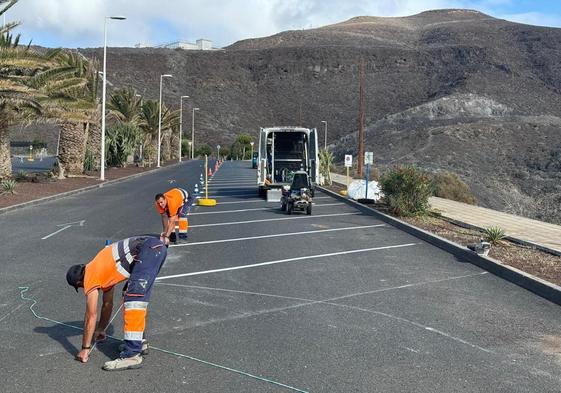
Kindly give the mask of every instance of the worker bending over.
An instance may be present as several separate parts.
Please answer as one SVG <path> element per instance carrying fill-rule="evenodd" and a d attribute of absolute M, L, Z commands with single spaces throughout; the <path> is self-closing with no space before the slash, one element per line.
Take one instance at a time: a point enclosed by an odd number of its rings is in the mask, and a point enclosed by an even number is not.
<path fill-rule="evenodd" d="M 77 359 L 84 363 L 88 361 L 94 339 L 98 341 L 104 340 L 106 336 L 105 331 L 112 315 L 114 287 L 119 283 L 128 280 L 123 290 L 124 312 L 124 345 L 119 358 L 105 363 L 102 369 L 110 371 L 139 368 L 143 359 L 141 355 L 144 343 L 145 318 L 153 284 L 166 258 L 167 249 L 157 237 L 131 237 L 109 245 L 102 250 L 86 265 L 81 264 L 70 267 L 66 276 L 68 284 L 77 290 L 82 287 L 86 298 L 86 307 L 81 351 L 77 355 Z M 96 327 L 97 308 L 100 291 L 102 295 L 102 304 L 100 320 Z"/>
<path fill-rule="evenodd" d="M 155 196 L 155 204 L 157 211 L 161 214 L 163 231 L 160 236 L 160 239 L 164 244 L 169 245 L 171 235 L 172 242 L 176 242 L 175 227 L 177 221 L 179 228 L 179 238 L 184 240 L 187 239 L 188 224 L 187 213 L 192 201 L 191 195 L 186 190 L 179 188 L 173 188 L 163 194 L 160 193 Z"/>

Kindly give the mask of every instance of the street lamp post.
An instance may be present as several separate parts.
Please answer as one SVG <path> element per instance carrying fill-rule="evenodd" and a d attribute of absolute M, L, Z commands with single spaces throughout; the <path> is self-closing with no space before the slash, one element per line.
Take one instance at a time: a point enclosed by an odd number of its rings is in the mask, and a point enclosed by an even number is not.
<path fill-rule="evenodd" d="M 324 149 L 327 150 L 327 121 L 321 121 L 325 126 L 324 131 L 325 129 L 324 136 Z"/>
<path fill-rule="evenodd" d="M 139 159 L 142 163 L 143 157 L 143 147 L 144 141 L 141 141 L 139 147 Z M 137 93 L 136 92 L 135 97 L 138 97 L 140 102 L 140 110 L 142 110 L 143 100 L 142 95 L 141 95 Z"/>
<path fill-rule="evenodd" d="M 252 141 L 250 142 L 251 150 L 251 159 L 253 159 L 253 150 L 254 142 Z"/>
<path fill-rule="evenodd" d="M 105 119 L 106 97 L 106 86 L 107 80 L 106 76 L 107 74 L 106 70 L 107 38 L 107 19 L 120 20 L 125 20 L 126 18 L 122 16 L 106 16 L 104 20 L 104 39 L 103 62 L 103 71 L 102 94 L 102 117 L 101 142 L 100 165 L 100 180 L 103 181 L 105 180 L 105 133 L 106 123 Z"/>
<path fill-rule="evenodd" d="M 180 119 L 179 138 L 179 162 L 181 162 L 182 156 L 182 126 L 183 122 L 182 118 L 183 104 L 183 98 L 189 98 L 189 96 L 185 95 L 180 97 Z"/>
<path fill-rule="evenodd" d="M 187 157 L 191 158 L 192 154 L 192 142 L 190 141 L 188 142 L 189 146 L 189 156 Z"/>
<path fill-rule="evenodd" d="M 194 133 L 195 115 L 195 111 L 197 111 L 200 109 L 198 108 L 193 108 L 192 111 L 192 128 L 191 141 L 192 145 L 191 152 L 191 159 L 194 159 L 194 151 L 195 147 L 194 140 Z"/>
<path fill-rule="evenodd" d="M 221 159 L 220 158 L 220 147 L 222 146 L 218 145 L 217 146 L 217 160 Z"/>
<path fill-rule="evenodd" d="M 162 86 L 163 78 L 169 78 L 173 76 L 170 74 L 162 74 L 160 77 L 160 86 L 159 107 L 159 112 L 158 133 L 158 139 L 157 160 L 157 167 L 159 168 L 161 165 L 160 161 L 161 143 L 161 132 L 162 110 Z"/>

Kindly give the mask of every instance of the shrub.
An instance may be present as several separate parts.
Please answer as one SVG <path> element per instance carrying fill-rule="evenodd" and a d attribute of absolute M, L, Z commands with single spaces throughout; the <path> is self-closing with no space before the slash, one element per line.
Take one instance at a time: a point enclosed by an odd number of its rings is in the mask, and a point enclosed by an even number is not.
<path fill-rule="evenodd" d="M 84 171 L 88 172 L 93 171 L 97 169 L 97 165 L 96 160 L 94 154 L 91 150 L 87 149 L 85 154 L 84 165 Z"/>
<path fill-rule="evenodd" d="M 382 175 L 380 181 L 386 202 L 395 214 L 402 216 L 415 216 L 427 214 L 430 206 L 428 200 L 432 193 L 430 177 L 424 172 L 411 165 L 407 165 L 391 169 Z"/>
<path fill-rule="evenodd" d="M 496 226 L 492 226 L 494 227 L 489 227 L 485 229 L 484 233 L 485 237 L 485 240 L 495 246 L 501 244 L 506 235 L 504 229 L 501 229 L 503 228 Z"/>
<path fill-rule="evenodd" d="M 17 185 L 16 181 L 12 179 L 5 179 L 0 182 L 0 186 L 3 194 L 16 194 L 15 190 Z"/>
<path fill-rule="evenodd" d="M 133 154 L 135 150 L 142 138 L 141 131 L 137 126 L 129 123 L 118 123 L 108 129 L 106 133 L 106 138 L 105 142 L 106 146 L 106 162 L 108 166 L 124 166 L 129 155 Z"/>
<path fill-rule="evenodd" d="M 325 149 L 322 149 L 319 154 L 319 172 L 323 177 L 326 184 L 331 185 L 332 183 L 331 177 L 330 175 L 333 165 L 334 158 L 333 153 Z"/>
<path fill-rule="evenodd" d="M 457 174 L 448 171 L 434 174 L 432 178 L 432 184 L 435 196 L 452 200 L 469 204 L 475 204 L 476 200 L 467 184 L 461 180 Z"/>
<path fill-rule="evenodd" d="M 19 170 L 14 176 L 14 178 L 17 182 L 24 181 L 27 179 L 27 175 L 25 171 L 21 170 Z"/>

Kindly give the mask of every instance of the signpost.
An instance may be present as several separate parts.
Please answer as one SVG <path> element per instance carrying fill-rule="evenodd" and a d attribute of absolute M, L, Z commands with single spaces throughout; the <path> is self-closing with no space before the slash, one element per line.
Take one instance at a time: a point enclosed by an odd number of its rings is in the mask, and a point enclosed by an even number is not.
<path fill-rule="evenodd" d="M 368 199 L 368 189 L 369 177 L 370 167 L 373 163 L 373 152 L 365 152 L 364 161 L 366 168 L 365 180 L 366 184 L 365 193 L 365 199 Z"/>
<path fill-rule="evenodd" d="M 346 181 L 347 189 L 348 192 L 349 182 L 349 171 L 352 166 L 352 155 L 345 155 L 345 164 L 347 177 Z"/>

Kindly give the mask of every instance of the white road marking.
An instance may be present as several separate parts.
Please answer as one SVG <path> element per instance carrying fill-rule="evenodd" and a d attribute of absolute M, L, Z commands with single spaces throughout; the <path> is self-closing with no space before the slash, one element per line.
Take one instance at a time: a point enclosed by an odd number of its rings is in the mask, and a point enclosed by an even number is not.
<path fill-rule="evenodd" d="M 49 238 L 67 229 L 72 226 L 83 226 L 85 221 L 86 220 L 83 220 L 74 222 L 70 223 L 56 225 L 59 227 L 62 226 L 60 229 L 46 236 L 41 238 L 41 240 L 44 240 Z"/>
<path fill-rule="evenodd" d="M 262 198 L 258 199 L 254 199 L 242 201 L 232 201 L 224 202 L 220 202 L 218 203 L 222 205 L 225 204 L 231 204 L 250 203 L 255 203 L 259 202 L 266 203 L 274 203 L 272 202 L 267 202 L 263 199 Z M 321 199 L 333 199 L 332 197 L 328 196 L 325 196 L 321 197 L 317 197 L 313 198 L 314 200 Z"/>
<path fill-rule="evenodd" d="M 341 213 L 318 215 L 311 215 L 287 217 L 281 218 L 269 219 L 253 220 L 232 222 L 228 222 L 208 224 L 193 225 L 189 228 L 204 227 L 210 227 L 215 226 L 245 224 L 249 223 L 266 222 L 286 220 L 301 219 L 309 219 L 318 218 L 339 216 L 358 215 L 363 214 L 358 212 L 353 212 L 351 213 Z"/>
<path fill-rule="evenodd" d="M 237 213 L 241 212 L 258 211 L 268 210 L 273 211 L 277 211 L 278 209 L 279 208 L 271 207 L 266 207 L 264 208 L 241 209 L 233 210 L 218 211 L 208 212 L 204 212 L 192 213 L 189 215 L 199 215 L 216 214 Z M 313 204 L 314 207 L 331 206 L 339 205 L 343 205 L 345 203 L 340 202 L 338 203 L 315 204 Z"/>
<path fill-rule="evenodd" d="M 257 192 L 250 194 L 229 194 L 231 195 L 226 194 L 220 195 L 222 194 L 217 194 L 209 195 L 209 199 L 216 199 L 222 197 L 255 197 L 257 194 Z M 201 198 L 204 198 L 205 196 L 204 190 L 202 193 L 201 191 Z"/>
<path fill-rule="evenodd" d="M 170 245 L 170 247 L 185 247 L 189 246 L 231 242 L 251 240 L 269 238 L 290 236 L 312 234 L 340 231 L 353 230 L 372 228 L 379 227 L 383 227 L 387 225 L 383 224 L 375 224 L 377 225 L 357 226 L 353 227 L 337 228 L 318 230 L 284 233 L 281 234 L 265 235 L 249 237 L 227 239 L 198 242 L 188 243 L 184 244 Z"/>
<path fill-rule="evenodd" d="M 419 243 L 408 243 L 406 244 L 402 244 L 389 246 L 385 246 L 362 249 L 344 251 L 324 254 L 312 255 L 265 262 L 247 265 L 236 266 L 211 270 L 187 273 L 165 276 L 156 278 L 157 281 L 166 280 L 166 279 L 183 277 L 201 275 L 229 271 L 245 269 L 264 266 L 297 261 L 302 260 L 323 258 L 335 256 L 344 255 L 389 249 L 409 247 L 421 244 Z"/>
<path fill-rule="evenodd" d="M 485 275 L 489 272 L 478 273 L 422 282 L 394 287 L 380 289 L 321 300 L 316 300 L 301 298 L 244 291 L 192 286 L 168 283 L 158 283 L 158 285 L 163 285 L 211 290 L 223 291 L 280 298 L 306 302 L 298 304 L 271 310 L 270 312 L 276 312 L 299 308 L 306 306 L 320 304 L 325 304 L 337 307 L 346 308 L 354 310 L 382 316 L 405 323 L 436 334 L 487 353 L 495 353 L 490 350 L 426 325 L 404 318 L 394 315 L 378 311 L 340 303 L 335 303 L 334 301 L 351 297 L 405 288 L 406 287 L 419 286 L 429 284 Z M 269 312 L 269 310 L 259 313 L 261 315 Z"/>

